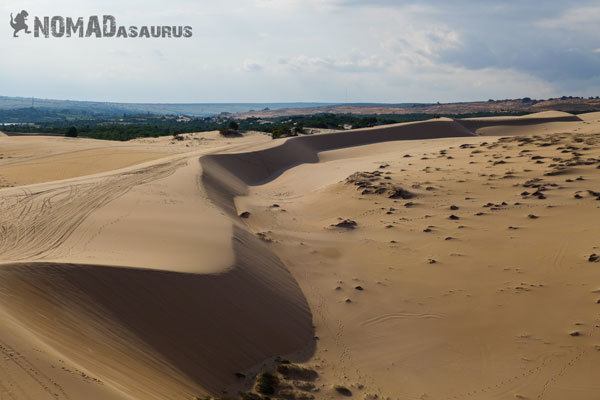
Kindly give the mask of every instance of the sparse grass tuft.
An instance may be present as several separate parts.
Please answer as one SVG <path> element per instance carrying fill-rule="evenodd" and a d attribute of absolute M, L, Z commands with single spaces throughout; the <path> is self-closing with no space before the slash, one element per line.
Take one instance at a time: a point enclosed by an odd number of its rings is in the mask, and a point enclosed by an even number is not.
<path fill-rule="evenodd" d="M 268 372 L 264 372 L 257 377 L 255 389 L 258 393 L 266 395 L 271 395 L 275 394 L 277 387 L 279 383 L 279 379 L 273 374 Z"/>
<path fill-rule="evenodd" d="M 285 379 L 289 379 L 305 381 L 311 381 L 315 380 L 318 376 L 317 372 L 313 370 L 295 364 L 289 363 L 291 364 L 281 364 L 277 366 L 277 370 Z"/>

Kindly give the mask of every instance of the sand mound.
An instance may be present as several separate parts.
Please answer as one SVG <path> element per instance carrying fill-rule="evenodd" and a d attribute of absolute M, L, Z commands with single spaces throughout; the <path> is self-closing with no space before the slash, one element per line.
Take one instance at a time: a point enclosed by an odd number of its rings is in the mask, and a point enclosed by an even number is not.
<path fill-rule="evenodd" d="M 71 138 L 42 136 L 7 136 L 2 139 L 2 146 L 0 150 L 0 180 L 4 180 L 12 186 L 19 186 L 67 179 L 112 171 L 163 158 L 175 153 L 172 149 L 157 146 L 152 147 L 124 142 L 116 142 L 79 138 L 75 139 Z"/>
<path fill-rule="evenodd" d="M 475 133 L 482 136 L 501 136 L 530 135 L 557 132 L 569 130 L 576 124 L 583 122 L 579 117 L 568 113 L 557 111 L 547 111 L 527 115 L 512 117 L 493 117 L 471 118 L 456 120 L 466 128 Z"/>
<path fill-rule="evenodd" d="M 600 121 L 600 112 L 589 112 L 591 113 L 587 113 L 579 114 L 578 117 L 582 120 L 588 122 L 596 122 Z"/>
<path fill-rule="evenodd" d="M 170 399 L 174 396 L 191 397 L 205 392 L 218 393 L 240 383 L 235 372 L 243 371 L 272 356 L 304 350 L 313 343 L 312 317 L 303 294 L 281 262 L 266 249 L 259 239 L 237 227 L 231 240 L 236 260 L 226 272 L 215 274 L 190 274 L 168 271 L 103 266 L 37 263 L 5 265 L 0 269 L 0 303 L 3 310 L 59 354 L 87 371 L 89 375 L 136 398 Z M 94 357 L 90 359 L 88 349 L 93 349 Z M 49 320 L 38 315 L 52 316 Z"/>
<path fill-rule="evenodd" d="M 4 309 L 64 356 L 81 365 L 106 384 L 124 388 L 127 393 L 138 398 L 169 398 L 201 394 L 207 389 L 216 394 L 237 381 L 234 372 L 245 370 L 273 355 L 290 353 L 310 345 L 313 336 L 311 315 L 302 293 L 280 261 L 269 254 L 255 237 L 238 229 L 233 239 L 237 260 L 228 273 L 205 275 L 101 266 L 38 263 L 34 264 L 6 265 L 0 270 L 1 301 Z M 94 349 L 94 359 L 89 359 L 88 348 Z M 39 314 L 53 316 L 50 320 L 39 318 Z"/>
<path fill-rule="evenodd" d="M 577 117 L 573 114 L 561 111 L 556 111 L 552 110 L 550 111 L 544 111 L 530 114 L 519 117 L 522 118 L 526 119 L 537 118 L 552 118 L 550 119 L 559 118 L 568 118 Z"/>
<path fill-rule="evenodd" d="M 219 181 L 219 186 L 226 185 L 230 188 L 225 191 L 234 196 L 245 194 L 245 185 L 254 185 L 271 179 L 290 167 L 305 163 L 316 163 L 319 159 L 319 153 L 331 150 L 399 140 L 416 140 L 453 137 L 472 136 L 471 132 L 458 123 L 450 119 L 444 118 L 421 122 L 397 124 L 320 135 L 289 138 L 279 145 L 255 151 L 235 154 L 219 154 L 202 157 L 201 161 L 204 171 L 203 179 L 208 188 Z M 219 194 L 212 194 L 217 198 Z M 222 201 L 218 202 L 223 205 Z"/>
<path fill-rule="evenodd" d="M 29 369 L 45 372 L 63 364 L 61 371 L 82 371 L 75 374 L 86 377 L 82 384 L 95 383 L 85 391 L 85 397 L 91 399 L 128 398 L 151 399 L 193 398 L 209 392 L 214 394 L 248 385 L 236 375 L 272 357 L 301 351 L 310 354 L 314 339 L 311 314 L 302 291 L 282 263 L 259 238 L 249 232 L 236 220 L 224 216 L 207 201 L 197 179 L 201 172 L 196 155 L 185 159 L 161 161 L 105 175 L 99 175 L 51 183 L 4 189 L 0 201 L 1 260 L 5 263 L 0 268 L 0 312 L 15 323 L 21 334 L 2 335 L 5 347 L 24 355 L 33 347 L 43 347 L 48 354 L 43 360 L 33 354 L 27 357 Z M 41 380 L 22 373 L 0 380 L 0 385 L 25 387 L 24 393 L 31 397 L 37 389 L 51 394 L 76 393 L 82 387 L 69 376 L 43 373 L 51 378 Z M 62 389 L 49 392 L 45 388 L 55 386 Z M 19 341 L 23 331 L 28 333 L 27 339 Z"/>
<path fill-rule="evenodd" d="M 318 153 L 319 163 L 306 163 L 273 175 L 277 177 L 249 189 L 250 195 L 236 201 L 252 214 L 248 222 L 256 231 L 269 231 L 276 250 L 305 291 L 314 316 L 319 341 L 313 362 L 319 372 L 317 399 L 336 398 L 333 389 L 344 386 L 358 399 L 399 398 L 512 399 L 516 398 L 587 399 L 595 395 L 598 367 L 590 367 L 598 359 L 597 284 L 600 272 L 588 258 L 598 251 L 598 226 L 590 216 L 597 212 L 596 190 L 588 191 L 600 183 L 598 133 L 581 133 L 574 124 L 571 132 L 508 138 L 466 137 L 419 141 L 396 141 Z M 382 195 L 364 194 L 345 180 L 358 181 L 375 175 L 418 193 L 414 200 L 392 199 Z M 547 176 L 560 163 L 576 164 L 563 176 Z M 375 170 L 377 174 L 360 173 Z"/>
<path fill-rule="evenodd" d="M 496 116 L 486 117 L 464 118 L 459 121 L 485 121 L 492 122 L 517 121 L 522 121 L 520 122 L 535 120 L 553 120 L 557 119 L 574 120 L 579 120 L 576 115 L 570 113 L 559 111 L 544 111 L 530 114 L 514 116 Z"/>
<path fill-rule="evenodd" d="M 556 128 L 556 123 L 566 123 L 581 122 L 580 118 L 572 114 L 556 111 L 548 111 L 516 117 L 495 117 L 475 118 L 456 120 L 462 125 L 469 130 L 480 135 L 487 135 L 491 136 L 500 135 L 507 135 L 534 134 L 542 131 L 546 128 L 553 126 L 552 123 Z M 562 125 L 567 127 L 567 124 Z"/>

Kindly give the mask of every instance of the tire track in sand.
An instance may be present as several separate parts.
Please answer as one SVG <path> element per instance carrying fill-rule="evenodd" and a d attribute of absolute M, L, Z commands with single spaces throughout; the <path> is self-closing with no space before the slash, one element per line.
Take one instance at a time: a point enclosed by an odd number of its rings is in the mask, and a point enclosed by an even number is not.
<path fill-rule="evenodd" d="M 25 189 L 15 195 L 0 197 L 0 261 L 19 261 L 39 259 L 58 248 L 91 213 L 126 193 L 133 187 L 169 176 L 185 163 L 185 161 L 175 161 L 150 166 L 138 170 L 125 172 L 90 182 L 69 185 L 35 192 Z"/>

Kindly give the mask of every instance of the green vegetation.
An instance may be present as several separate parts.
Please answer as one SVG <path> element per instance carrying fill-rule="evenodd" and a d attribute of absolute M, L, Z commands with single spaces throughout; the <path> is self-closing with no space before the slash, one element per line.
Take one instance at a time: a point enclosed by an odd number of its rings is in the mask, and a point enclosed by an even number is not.
<path fill-rule="evenodd" d="M 7 123 L 48 123 L 58 121 L 72 121 L 76 120 L 81 121 L 88 121 L 106 118 L 113 118 L 114 115 L 90 112 L 91 111 L 80 111 L 68 109 L 51 110 L 42 108 L 26 107 L 28 108 L 23 108 L 4 110 L 0 109 L 0 122 Z"/>
<path fill-rule="evenodd" d="M 71 137 L 73 138 L 78 137 L 78 131 L 76 127 L 72 126 L 67 130 L 67 131 L 65 134 L 66 137 Z"/>
<path fill-rule="evenodd" d="M 219 127 L 219 131 L 222 136 L 227 137 L 238 137 L 242 135 L 238 131 L 240 127 L 239 123 L 234 120 L 230 120 L 228 123 L 223 126 Z"/>
<path fill-rule="evenodd" d="M 202 117 L 194 118 L 185 116 L 144 114 L 125 114 L 117 116 L 84 113 L 76 111 L 46 111 L 32 108 L 13 110 L 0 110 L 0 121 L 5 121 L 7 125 L 0 124 L 0 130 L 7 132 L 22 133 L 41 133 L 55 135 L 71 135 L 99 139 L 125 141 L 137 138 L 167 136 L 172 136 L 177 139 L 181 139 L 180 134 L 219 130 L 225 136 L 238 136 L 240 132 L 253 131 L 263 132 L 277 138 L 295 136 L 308 133 L 310 129 L 330 129 L 337 130 L 362 128 L 388 124 L 426 120 L 441 116 L 422 113 L 406 114 L 361 115 L 351 114 L 336 114 L 326 113 L 311 115 L 284 117 L 235 119 L 230 115 L 222 115 L 214 117 Z M 524 113 L 497 113 L 482 112 L 446 116 L 458 118 L 510 115 L 520 115 Z"/>
<path fill-rule="evenodd" d="M 229 131 L 230 130 L 235 131 L 239 130 L 239 123 L 234 120 L 231 120 L 228 124 Z"/>
<path fill-rule="evenodd" d="M 297 134 L 294 134 L 292 130 L 293 127 L 288 124 L 284 123 L 282 124 L 277 124 L 271 127 L 270 132 L 273 139 L 284 137 L 297 136 Z"/>
<path fill-rule="evenodd" d="M 74 118 L 56 118 L 52 121 L 26 120 L 28 123 L 9 125 L 0 125 L 0 130 L 7 132 L 22 133 L 42 133 L 54 135 L 66 135 L 71 128 L 77 129 L 78 136 L 99 139 L 125 141 L 141 137 L 174 136 L 180 134 L 193 132 L 218 130 L 227 123 L 215 118 L 200 118 L 196 119 L 186 118 L 180 118 L 176 116 L 144 115 L 125 115 L 114 118 L 100 116 L 85 118 L 80 117 Z"/>

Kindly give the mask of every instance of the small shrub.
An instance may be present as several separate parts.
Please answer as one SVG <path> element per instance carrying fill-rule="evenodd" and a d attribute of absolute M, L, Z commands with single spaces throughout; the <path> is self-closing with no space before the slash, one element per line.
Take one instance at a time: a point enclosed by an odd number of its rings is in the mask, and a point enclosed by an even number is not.
<path fill-rule="evenodd" d="M 315 380 L 318 376 L 317 372 L 311 369 L 306 368 L 295 364 L 281 364 L 277 366 L 277 371 L 287 379 L 301 380 L 304 381 L 311 381 Z"/>
<path fill-rule="evenodd" d="M 301 124 L 297 124 L 291 129 L 292 135 L 297 136 L 305 133 L 305 130 L 303 125 Z"/>
<path fill-rule="evenodd" d="M 275 394 L 277 387 L 279 383 L 279 379 L 274 375 L 268 372 L 264 372 L 257 377 L 255 389 L 258 393 L 266 395 L 271 395 Z"/>
<path fill-rule="evenodd" d="M 67 130 L 67 131 L 65 134 L 66 137 L 69 137 L 73 138 L 78 137 L 78 131 L 76 127 L 72 126 Z"/>
<path fill-rule="evenodd" d="M 292 130 L 291 130 L 289 126 L 283 125 L 279 125 L 281 126 L 276 126 L 273 130 L 271 134 L 272 138 L 275 139 L 285 137 L 293 136 Z"/>
<path fill-rule="evenodd" d="M 236 130 L 233 130 L 228 127 L 222 127 L 218 129 L 221 136 L 230 138 L 233 137 L 239 137 L 243 136 Z"/>

